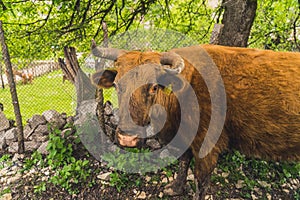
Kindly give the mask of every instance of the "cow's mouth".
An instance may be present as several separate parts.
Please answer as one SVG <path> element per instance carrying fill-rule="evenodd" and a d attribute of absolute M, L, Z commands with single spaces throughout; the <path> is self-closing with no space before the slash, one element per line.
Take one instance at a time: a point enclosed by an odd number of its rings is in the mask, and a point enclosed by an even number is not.
<path fill-rule="evenodd" d="M 122 133 L 122 134 L 118 132 L 117 132 L 116 136 L 117 136 L 118 143 L 122 146 L 127 147 L 134 147 L 138 146 L 139 140 L 137 133 L 136 135 L 126 135 Z"/>

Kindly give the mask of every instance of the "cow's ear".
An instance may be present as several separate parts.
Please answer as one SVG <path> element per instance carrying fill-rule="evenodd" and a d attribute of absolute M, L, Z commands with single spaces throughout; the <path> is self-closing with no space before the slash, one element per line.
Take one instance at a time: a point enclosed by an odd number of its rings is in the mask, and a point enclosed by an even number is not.
<path fill-rule="evenodd" d="M 98 87 L 103 88 L 109 88 L 113 86 L 114 86 L 114 81 L 117 74 L 117 71 L 113 69 L 107 69 L 105 70 L 101 70 L 95 73 L 91 76 L 91 79 L 92 83 Z"/>

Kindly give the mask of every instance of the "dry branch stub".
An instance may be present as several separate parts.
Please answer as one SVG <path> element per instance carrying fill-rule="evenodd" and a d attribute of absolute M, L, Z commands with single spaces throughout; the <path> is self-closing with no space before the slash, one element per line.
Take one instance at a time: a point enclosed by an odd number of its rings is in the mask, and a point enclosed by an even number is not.
<path fill-rule="evenodd" d="M 75 78 L 80 67 L 77 58 L 76 53 L 76 49 L 73 47 L 64 47 L 64 50 L 65 62 L 64 59 L 60 58 L 58 60 L 60 67 L 62 70 L 67 79 L 73 83 L 74 85 L 75 81 Z"/>

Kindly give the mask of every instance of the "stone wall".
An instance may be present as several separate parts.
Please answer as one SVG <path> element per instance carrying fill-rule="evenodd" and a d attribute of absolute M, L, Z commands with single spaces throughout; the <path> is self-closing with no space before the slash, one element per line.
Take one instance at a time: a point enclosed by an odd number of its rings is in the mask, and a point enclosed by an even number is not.
<path fill-rule="evenodd" d="M 64 131 L 71 129 L 69 128 L 64 129 L 65 125 L 70 122 L 72 125 L 74 120 L 72 116 L 67 117 L 66 113 L 61 113 L 61 114 L 54 110 L 49 110 L 42 113 L 42 115 L 35 115 L 31 117 L 33 118 L 28 119 L 26 124 L 24 128 L 25 151 L 30 152 L 37 150 L 46 155 L 46 148 L 48 141 L 50 129 L 57 128 L 62 130 L 62 135 Z M 4 152 L 14 153 L 18 152 L 17 133 L 17 129 L 14 125 L 14 123 L 6 118 L 2 111 L 0 111 L 0 151 L 6 151 Z"/>

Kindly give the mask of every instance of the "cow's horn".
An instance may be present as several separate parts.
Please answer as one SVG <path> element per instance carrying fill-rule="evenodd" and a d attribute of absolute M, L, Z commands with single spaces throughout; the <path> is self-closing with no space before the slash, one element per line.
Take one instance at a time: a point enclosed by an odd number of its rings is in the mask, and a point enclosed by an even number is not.
<path fill-rule="evenodd" d="M 111 60 L 117 60 L 118 57 L 126 53 L 128 51 L 124 50 L 115 48 L 101 48 L 97 46 L 94 40 L 92 40 L 91 50 L 93 55 L 97 57 L 105 58 Z"/>
<path fill-rule="evenodd" d="M 169 72 L 178 74 L 182 72 L 185 66 L 184 65 L 184 61 L 181 56 L 173 52 L 163 52 L 160 60 L 161 64 L 166 65 L 171 65 L 172 67 L 173 68 L 169 68 L 164 69 L 167 70 Z"/>

